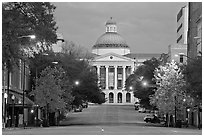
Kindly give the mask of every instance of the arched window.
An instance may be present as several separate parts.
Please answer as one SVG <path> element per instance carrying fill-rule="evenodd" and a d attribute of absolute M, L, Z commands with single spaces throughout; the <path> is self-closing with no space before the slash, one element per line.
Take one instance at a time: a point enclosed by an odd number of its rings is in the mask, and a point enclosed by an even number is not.
<path fill-rule="evenodd" d="M 103 93 L 101 93 L 104 98 L 105 98 L 105 93 L 101 92 Z"/>
<path fill-rule="evenodd" d="M 109 32 L 109 27 L 107 27 L 107 32 Z"/>
<path fill-rule="evenodd" d="M 114 101 L 114 94 L 113 93 L 109 93 L 109 103 L 113 103 Z"/>
<path fill-rule="evenodd" d="M 118 103 L 122 103 L 122 93 L 118 93 Z"/>
<path fill-rule="evenodd" d="M 126 102 L 129 103 L 131 102 L 131 97 L 130 93 L 127 93 L 126 96 Z"/>

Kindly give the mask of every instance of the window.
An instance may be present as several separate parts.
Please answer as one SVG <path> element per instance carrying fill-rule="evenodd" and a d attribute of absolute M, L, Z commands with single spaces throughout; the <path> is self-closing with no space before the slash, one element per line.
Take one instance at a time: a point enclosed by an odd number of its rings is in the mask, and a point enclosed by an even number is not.
<path fill-rule="evenodd" d="M 183 12 L 183 8 L 182 8 L 177 15 L 177 23 L 179 21 L 183 14 L 182 10 Z"/>
<path fill-rule="evenodd" d="M 182 38 L 182 34 L 177 40 L 177 43 L 179 43 L 179 42 Z"/>
<path fill-rule="evenodd" d="M 180 63 L 183 63 L 183 56 L 185 55 L 180 55 Z"/>
<path fill-rule="evenodd" d="M 130 93 L 127 93 L 126 96 L 126 101 L 127 103 L 131 103 L 131 97 Z"/>
<path fill-rule="evenodd" d="M 182 27 L 182 25 L 181 23 L 177 30 L 178 33 L 179 31 Z"/>

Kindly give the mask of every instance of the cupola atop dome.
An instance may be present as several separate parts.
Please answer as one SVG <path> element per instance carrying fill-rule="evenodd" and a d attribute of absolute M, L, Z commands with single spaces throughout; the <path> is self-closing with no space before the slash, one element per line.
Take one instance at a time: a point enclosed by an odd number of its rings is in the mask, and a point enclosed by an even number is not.
<path fill-rule="evenodd" d="M 114 18 L 111 17 L 110 18 L 106 23 L 106 25 L 111 24 L 115 24 L 116 26 L 116 21 L 112 19 Z"/>
<path fill-rule="evenodd" d="M 105 27 L 106 25 L 106 32 L 100 36 L 97 40 L 95 44 L 92 48 L 92 53 L 99 55 L 100 55 L 112 52 L 113 53 L 115 53 L 121 55 L 129 54 L 130 53 L 130 49 L 128 45 L 127 45 L 125 40 L 121 35 L 117 33 L 117 29 L 116 22 L 112 17 L 106 22 Z"/>
<path fill-rule="evenodd" d="M 105 27 L 106 25 L 106 32 L 115 32 L 116 34 L 117 30 L 116 21 L 112 19 L 114 18 L 110 17 L 111 18 L 107 21 Z"/>

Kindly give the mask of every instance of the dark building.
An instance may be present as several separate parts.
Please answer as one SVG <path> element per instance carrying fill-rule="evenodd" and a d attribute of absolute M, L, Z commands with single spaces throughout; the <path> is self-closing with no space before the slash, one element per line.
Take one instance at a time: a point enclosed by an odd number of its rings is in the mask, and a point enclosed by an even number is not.
<path fill-rule="evenodd" d="M 189 21 L 188 34 L 188 43 L 187 52 L 187 56 L 191 58 L 195 58 L 200 55 L 201 55 L 202 47 L 202 2 L 189 2 L 189 16 L 188 23 Z"/>

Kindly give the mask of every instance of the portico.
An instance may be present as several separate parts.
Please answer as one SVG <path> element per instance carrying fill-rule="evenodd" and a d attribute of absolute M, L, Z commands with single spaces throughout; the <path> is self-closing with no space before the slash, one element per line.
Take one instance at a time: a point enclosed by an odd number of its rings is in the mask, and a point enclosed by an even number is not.
<path fill-rule="evenodd" d="M 121 104 L 129 104 L 135 102 L 135 100 L 132 92 L 126 91 L 125 88 L 125 82 L 129 75 L 132 74 L 135 68 L 134 67 L 135 60 L 134 60 L 130 58 L 126 57 L 113 53 L 110 53 L 96 57 L 92 62 L 92 65 L 96 70 L 98 76 L 99 84 L 99 85 L 102 90 L 104 94 L 106 99 L 107 99 L 106 103 L 110 104 L 114 103 Z"/>

